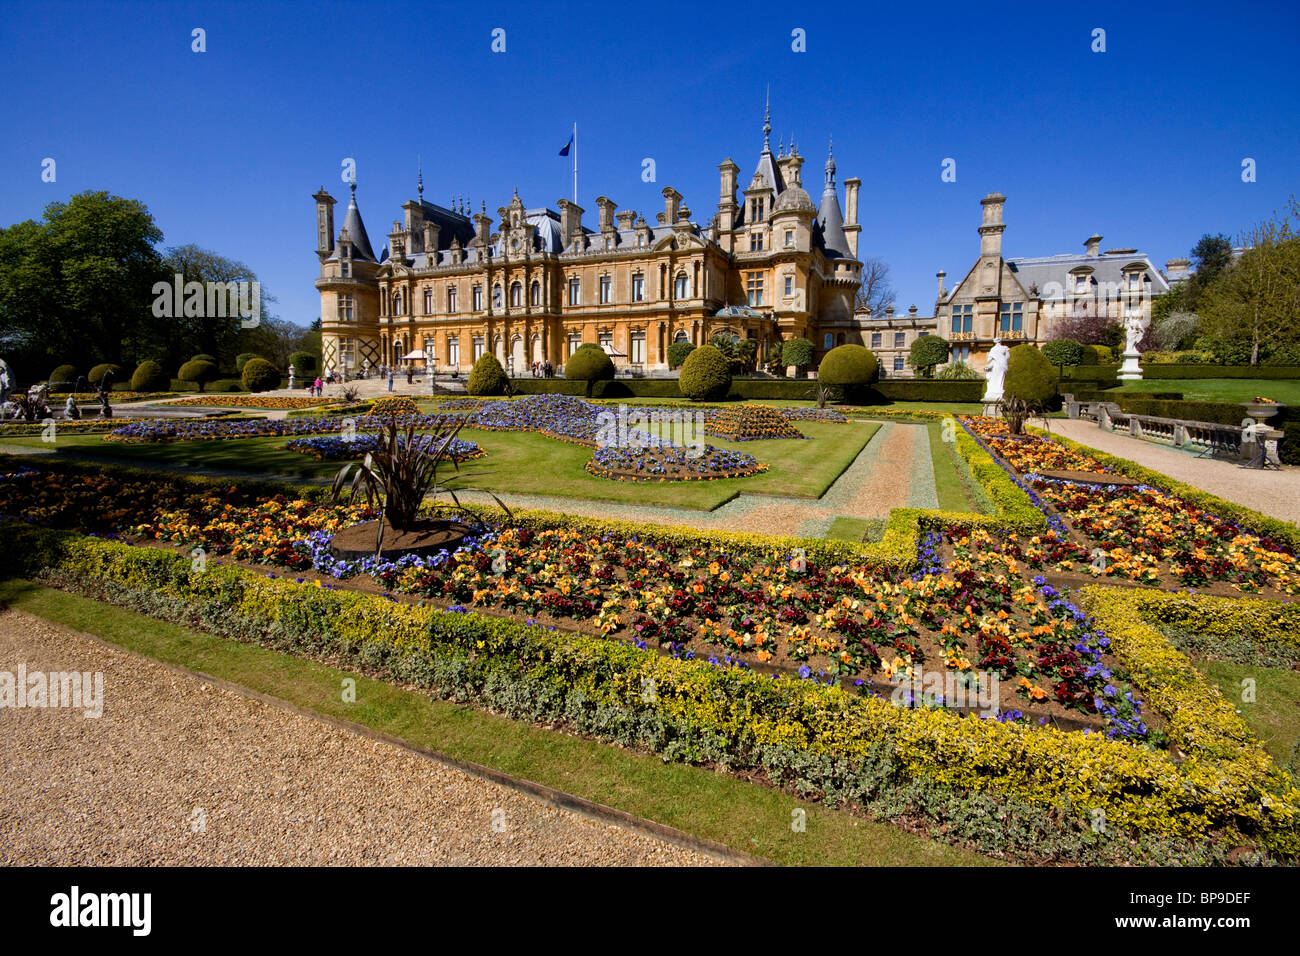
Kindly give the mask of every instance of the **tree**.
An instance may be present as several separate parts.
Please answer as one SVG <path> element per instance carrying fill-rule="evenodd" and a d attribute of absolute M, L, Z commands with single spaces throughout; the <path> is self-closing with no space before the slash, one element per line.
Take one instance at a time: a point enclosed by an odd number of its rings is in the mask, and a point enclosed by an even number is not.
<path fill-rule="evenodd" d="M 668 364 L 670 368 L 680 368 L 686 358 L 695 347 L 691 342 L 673 342 L 668 346 L 667 353 Z"/>
<path fill-rule="evenodd" d="M 889 278 L 890 268 L 883 260 L 876 258 L 865 258 L 863 262 L 861 283 L 855 294 L 855 311 L 869 310 L 873 315 L 883 315 L 887 309 L 895 303 L 896 295 Z"/>
<path fill-rule="evenodd" d="M 948 361 L 950 350 L 950 343 L 943 338 L 935 335 L 925 335 L 915 339 L 910 348 L 909 359 L 910 364 L 919 371 L 924 378 L 932 377 L 935 367 Z"/>
<path fill-rule="evenodd" d="M 783 343 L 779 340 L 770 343 L 767 352 L 767 366 L 769 371 L 783 378 L 786 373 L 786 367 L 783 356 Z"/>
<path fill-rule="evenodd" d="M 280 365 L 291 349 L 284 349 L 284 355 L 277 355 L 274 343 L 269 349 L 259 341 L 241 341 L 241 326 L 245 320 L 231 307 L 229 295 L 223 297 L 225 316 L 208 314 L 206 296 L 202 315 L 185 315 L 184 303 L 172 303 L 172 315 L 154 320 L 166 326 L 165 334 L 160 334 L 160 339 L 183 350 L 197 347 L 200 351 L 217 356 L 222 367 L 231 364 L 235 355 L 241 351 L 268 353 Z M 183 282 L 222 283 L 257 282 L 257 275 L 245 264 L 192 244 L 185 244 L 167 250 L 162 263 L 168 281 L 173 282 L 176 274 L 182 276 Z M 267 303 L 274 300 L 263 292 L 259 296 L 258 329 L 270 319 Z"/>
<path fill-rule="evenodd" d="M 139 345 L 138 328 L 150 319 L 151 288 L 161 275 L 160 260 L 154 246 L 163 236 L 144 203 L 98 191 L 87 191 L 46 206 L 41 223 L 26 221 L 0 231 L 0 341 L 22 363 L 41 366 L 74 343 L 84 361 L 122 364 Z"/>
<path fill-rule="evenodd" d="M 1199 317 L 1194 313 L 1186 311 L 1172 311 L 1153 319 L 1144 341 L 1149 337 L 1152 347 L 1162 351 L 1176 351 L 1192 344 L 1195 340 L 1199 325 Z"/>
<path fill-rule="evenodd" d="M 1192 249 L 1190 256 L 1194 270 L 1186 285 L 1183 305 L 1190 310 L 1194 310 L 1199 299 L 1215 280 L 1231 266 L 1233 261 L 1233 251 L 1232 244 L 1228 237 L 1222 234 L 1214 235 L 1204 234 Z"/>
<path fill-rule="evenodd" d="M 1242 235 L 1244 251 L 1238 260 L 1219 274 L 1205 289 L 1198 304 L 1203 330 L 1211 339 L 1230 345 L 1248 346 L 1251 365 L 1259 365 L 1262 348 L 1287 347 L 1300 343 L 1297 321 L 1300 315 L 1300 204 L 1292 195 L 1283 214 L 1275 212 L 1274 217 Z"/>
<path fill-rule="evenodd" d="M 802 377 L 813 361 L 814 355 L 814 347 L 811 341 L 801 337 L 782 342 L 782 361 L 787 365 L 796 366 L 797 376 Z"/>
<path fill-rule="evenodd" d="M 1113 347 L 1123 339 L 1123 332 L 1121 324 L 1086 300 L 1078 304 L 1073 314 L 1056 319 L 1053 323 L 1050 335 L 1050 339 L 1070 339 L 1086 345 L 1104 345 Z"/>
<path fill-rule="evenodd" d="M 1085 347 L 1076 341 L 1062 338 L 1049 341 L 1042 348 L 1042 352 L 1051 364 L 1060 368 L 1068 366 L 1077 366 L 1083 364 L 1085 360 Z"/>

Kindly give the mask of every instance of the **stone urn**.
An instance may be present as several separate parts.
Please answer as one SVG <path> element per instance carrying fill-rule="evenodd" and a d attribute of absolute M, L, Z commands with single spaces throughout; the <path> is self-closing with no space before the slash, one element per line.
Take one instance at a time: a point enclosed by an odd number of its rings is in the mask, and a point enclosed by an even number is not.
<path fill-rule="evenodd" d="M 1283 403 L 1269 402 L 1249 402 L 1241 404 L 1248 416 L 1261 423 L 1280 415 L 1284 412 L 1287 406 Z"/>

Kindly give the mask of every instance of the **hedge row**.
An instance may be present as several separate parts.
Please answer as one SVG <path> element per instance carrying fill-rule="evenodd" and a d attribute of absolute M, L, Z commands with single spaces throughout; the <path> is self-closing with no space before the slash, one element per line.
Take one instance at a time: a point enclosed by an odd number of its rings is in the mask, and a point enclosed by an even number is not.
<path fill-rule="evenodd" d="M 1160 380 L 1171 379 L 1257 379 L 1275 380 L 1300 379 L 1300 366 L 1263 366 L 1180 364 L 1151 363 L 1143 366 L 1144 377 Z"/>
<path fill-rule="evenodd" d="M 918 810 L 936 821 L 974 824 L 983 806 L 984 848 L 1029 856 L 1065 851 L 1082 860 L 1220 859 L 1227 846 L 1258 840 L 1284 861 L 1298 851 L 1296 820 L 1300 794 L 1256 743 L 1229 703 L 1144 621 L 1125 590 L 1090 588 L 1089 600 L 1152 707 L 1171 717 L 1171 735 L 1189 758 L 1178 762 L 1169 753 L 1078 732 L 966 718 L 943 709 L 907 709 L 813 681 L 773 680 L 749 671 L 670 657 L 613 641 L 476 614 L 446 611 L 352 591 L 315 588 L 216 562 L 199 571 L 184 554 L 8 523 L 0 526 L 2 568 L 123 606 L 289 653 L 345 660 L 441 696 L 660 753 L 667 759 L 759 772 L 772 781 L 835 805 L 857 804 L 881 815 L 910 816 Z M 1096 810 L 1105 812 L 1106 828 L 1092 834 Z M 1215 848 L 1205 838 L 1224 830 Z"/>
<path fill-rule="evenodd" d="M 851 389 L 845 397 L 848 402 L 865 405 L 886 404 L 896 401 L 929 402 L 979 402 L 985 385 L 983 381 L 918 380 L 883 380 L 866 387 Z M 727 396 L 728 400 L 793 400 L 810 399 L 817 381 L 811 379 L 738 379 L 733 380 Z M 592 392 L 594 398 L 647 398 L 682 399 L 677 380 L 670 379 L 620 379 L 596 383 Z M 525 377 L 513 380 L 516 392 L 523 395 L 544 394 L 584 395 L 584 383 L 564 380 Z"/>

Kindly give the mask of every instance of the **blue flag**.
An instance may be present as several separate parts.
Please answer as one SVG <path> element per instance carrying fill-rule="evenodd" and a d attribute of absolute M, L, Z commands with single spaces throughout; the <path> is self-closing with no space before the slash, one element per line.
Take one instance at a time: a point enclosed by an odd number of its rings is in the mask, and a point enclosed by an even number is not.
<path fill-rule="evenodd" d="M 570 149 L 573 144 L 573 136 L 572 133 L 569 140 L 563 148 L 559 152 L 559 156 L 565 156 L 569 155 Z"/>

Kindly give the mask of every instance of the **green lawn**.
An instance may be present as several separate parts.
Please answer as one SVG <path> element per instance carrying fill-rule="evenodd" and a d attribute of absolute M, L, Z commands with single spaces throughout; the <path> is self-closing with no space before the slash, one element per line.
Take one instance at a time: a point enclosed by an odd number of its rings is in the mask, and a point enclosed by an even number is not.
<path fill-rule="evenodd" d="M 890 866 L 895 865 L 962 866 L 998 865 L 982 855 L 926 839 L 893 826 L 863 819 L 707 769 L 680 764 L 497 716 L 302 659 L 177 626 L 122 609 L 26 582 L 0 581 L 0 602 L 159 660 L 210 675 L 274 697 L 301 708 L 394 735 L 414 745 L 530 780 L 786 865 Z M 344 703 L 338 690 L 345 676 L 356 679 L 356 702 Z M 796 832 L 790 823 L 796 810 L 806 813 L 806 832 Z"/>
<path fill-rule="evenodd" d="M 1162 392 L 1182 392 L 1185 401 L 1217 401 L 1237 403 L 1253 400 L 1257 396 L 1267 397 L 1291 405 L 1300 404 L 1300 380 L 1205 379 L 1161 379 L 1148 377 L 1141 380 L 1122 382 L 1119 388 L 1124 391 L 1145 393 Z M 1152 374 L 1152 370 L 1148 369 L 1146 374 Z"/>
<path fill-rule="evenodd" d="M 1259 737 L 1265 748 L 1279 765 L 1295 775 L 1300 774 L 1300 673 L 1293 670 L 1196 657 L 1195 664 L 1238 709 L 1247 725 Z M 1243 679 L 1254 679 L 1254 702 L 1243 701 Z"/>
<path fill-rule="evenodd" d="M 593 450 L 533 433 L 485 431 L 468 428 L 461 435 L 483 446 L 488 457 L 465 464 L 462 470 L 478 476 L 451 480 L 453 488 L 479 488 L 501 493 L 533 494 L 711 510 L 743 492 L 819 498 L 856 457 L 880 426 L 872 421 L 841 424 L 799 422 L 798 428 L 811 439 L 734 443 L 708 436 L 708 444 L 746 451 L 770 466 L 769 472 L 748 478 L 662 483 L 622 482 L 594 477 L 584 470 Z M 178 470 L 196 467 L 323 480 L 338 472 L 341 462 L 321 462 L 284 448 L 285 438 L 261 438 L 153 443 L 108 442 L 96 435 L 60 436 L 55 453 Z M 4 438 L 4 444 L 49 448 L 38 437 Z"/>
<path fill-rule="evenodd" d="M 943 442 L 944 423 L 940 422 L 931 422 L 926 425 L 929 440 L 939 508 L 946 511 L 963 512 L 978 512 L 984 510 L 977 505 L 982 502 L 982 496 L 976 490 L 976 484 L 965 465 L 957 456 L 955 441 Z"/>

